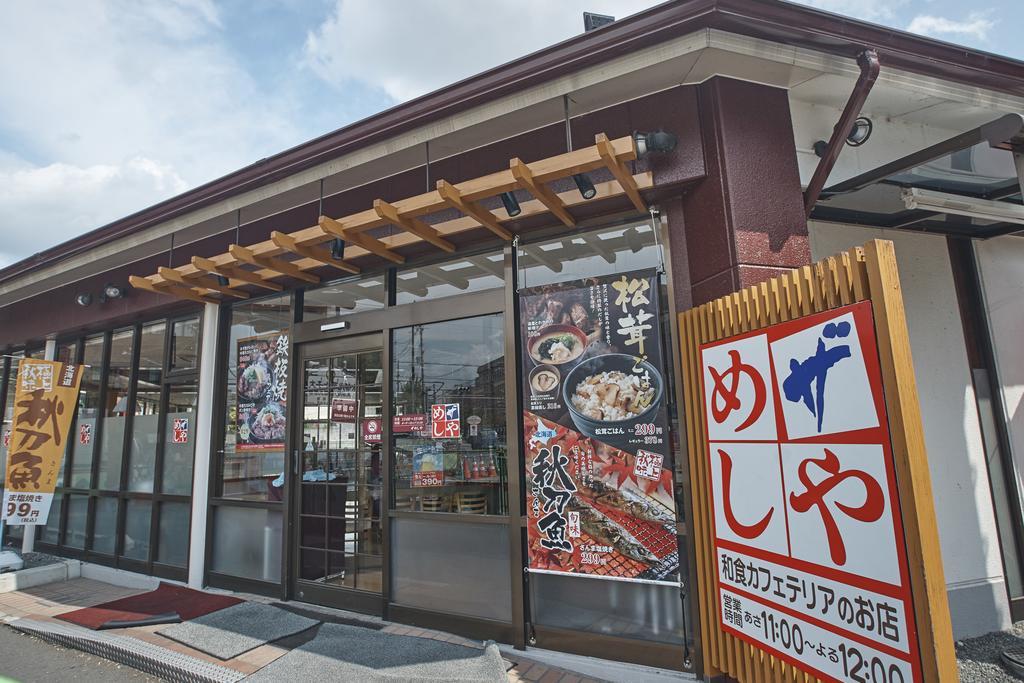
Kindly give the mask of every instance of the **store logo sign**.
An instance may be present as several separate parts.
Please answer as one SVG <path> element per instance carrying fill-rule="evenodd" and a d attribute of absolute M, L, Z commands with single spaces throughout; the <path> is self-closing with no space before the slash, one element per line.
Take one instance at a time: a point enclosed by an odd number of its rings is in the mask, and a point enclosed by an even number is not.
<path fill-rule="evenodd" d="M 451 404 L 433 404 L 431 410 L 431 428 L 432 438 L 438 439 L 453 438 L 461 438 L 460 406 L 456 403 Z"/>

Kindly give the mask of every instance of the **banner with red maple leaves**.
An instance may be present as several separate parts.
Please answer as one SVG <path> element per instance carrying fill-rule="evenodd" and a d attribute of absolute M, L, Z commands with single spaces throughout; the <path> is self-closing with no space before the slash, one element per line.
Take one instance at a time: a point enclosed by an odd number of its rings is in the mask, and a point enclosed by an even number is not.
<path fill-rule="evenodd" d="M 665 375 L 660 324 L 658 275 L 652 270 L 543 286 L 521 291 L 520 300 L 524 358 L 524 462 L 526 467 L 529 565 L 530 571 L 577 574 L 609 579 L 677 584 L 679 567 Z"/>

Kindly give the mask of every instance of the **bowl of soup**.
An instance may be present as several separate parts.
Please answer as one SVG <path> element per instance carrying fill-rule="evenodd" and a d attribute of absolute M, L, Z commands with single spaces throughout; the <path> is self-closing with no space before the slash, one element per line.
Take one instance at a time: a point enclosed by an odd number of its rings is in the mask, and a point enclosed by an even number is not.
<path fill-rule="evenodd" d="M 534 336 L 530 337 L 527 343 L 527 350 L 531 358 L 538 364 L 546 364 L 558 367 L 573 364 L 583 355 L 587 345 L 587 338 L 585 333 L 576 326 L 564 324 L 551 324 L 540 329 Z"/>
<path fill-rule="evenodd" d="M 560 382 L 561 374 L 555 366 L 548 364 L 540 364 L 533 368 L 529 374 L 529 384 L 532 395 L 536 397 L 552 397 L 557 396 L 558 389 Z"/>

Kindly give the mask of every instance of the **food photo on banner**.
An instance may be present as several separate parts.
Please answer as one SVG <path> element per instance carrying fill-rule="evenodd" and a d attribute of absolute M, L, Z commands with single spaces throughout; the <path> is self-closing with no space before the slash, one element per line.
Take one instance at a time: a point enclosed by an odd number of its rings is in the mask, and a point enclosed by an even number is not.
<path fill-rule="evenodd" d="M 237 343 L 237 380 L 236 449 L 240 451 L 267 450 L 280 450 L 284 448 L 286 424 L 286 407 L 289 361 L 287 332 L 240 338 Z"/>
<path fill-rule="evenodd" d="M 647 270 L 525 289 L 519 294 L 523 348 L 524 444 L 527 497 L 529 567 L 531 571 L 576 574 L 608 579 L 677 584 L 679 568 L 664 358 L 659 322 L 661 312 L 657 271 Z"/>
<path fill-rule="evenodd" d="M 5 474 L 5 488 L 1 519 L 10 525 L 37 525 L 46 523 L 69 433 L 71 420 L 76 406 L 81 378 L 81 366 L 45 360 L 24 359 L 20 362 L 16 382 L 12 428 L 9 444 L 10 451 Z"/>

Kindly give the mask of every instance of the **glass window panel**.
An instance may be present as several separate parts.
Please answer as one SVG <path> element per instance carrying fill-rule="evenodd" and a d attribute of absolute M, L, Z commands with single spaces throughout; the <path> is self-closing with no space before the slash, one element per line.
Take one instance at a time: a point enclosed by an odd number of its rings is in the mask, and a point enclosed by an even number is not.
<path fill-rule="evenodd" d="M 162 492 L 171 494 L 190 495 L 192 490 L 193 462 L 197 424 L 196 410 L 198 393 L 196 383 L 189 383 L 178 385 L 172 385 L 168 393 L 167 413 L 164 428 L 164 454 L 162 468 Z"/>
<path fill-rule="evenodd" d="M 24 357 L 23 353 L 19 352 L 11 354 L 7 385 L 2 423 L 2 439 L 0 439 L 0 473 L 5 473 L 9 444 L 12 438 L 12 427 L 15 398 L 16 384 L 20 358 Z M 0 491 L 3 490 L 4 481 L 0 478 Z"/>
<path fill-rule="evenodd" d="M 511 586 L 508 529 L 504 524 L 456 524 L 427 520 L 396 518 L 392 520 L 391 540 L 393 556 L 392 576 L 393 602 L 406 606 L 511 622 Z M 610 582 L 576 579 L 583 582 L 603 584 Z"/>
<path fill-rule="evenodd" d="M 76 419 L 71 435 L 71 476 L 70 485 L 74 488 L 90 488 L 91 473 L 96 441 L 96 430 L 100 407 L 99 400 L 102 379 L 104 339 L 101 335 L 85 339 L 83 355 L 83 374 L 80 387 Z"/>
<path fill-rule="evenodd" d="M 398 272 L 396 290 L 396 303 L 401 304 L 451 296 L 464 293 L 500 287 L 504 285 L 504 262 L 501 250 L 491 253 L 455 259 L 441 264 L 423 266 Z"/>
<path fill-rule="evenodd" d="M 173 326 L 172 345 L 169 366 L 170 370 L 178 370 L 193 369 L 198 368 L 200 324 L 198 317 L 185 320 L 174 321 Z"/>
<path fill-rule="evenodd" d="M 214 509 L 214 519 L 212 571 L 228 575 L 277 583 L 281 580 L 282 516 L 281 510 L 267 509 L 237 508 L 217 505 Z"/>
<path fill-rule="evenodd" d="M 126 558 L 143 561 L 149 560 L 152 502 L 148 500 L 130 499 L 126 501 L 125 527 L 122 556 Z"/>
<path fill-rule="evenodd" d="M 109 369 L 106 379 L 106 390 L 101 442 L 99 456 L 99 470 L 97 488 L 105 490 L 119 490 L 121 478 L 121 467 L 123 456 L 125 427 L 127 418 L 129 385 L 131 373 L 134 330 L 128 329 L 116 332 L 112 336 L 109 363 Z"/>
<path fill-rule="evenodd" d="M 110 555 L 115 554 L 117 526 L 118 499 L 113 497 L 96 497 L 92 548 L 94 552 Z"/>
<path fill-rule="evenodd" d="M 400 509 L 469 514 L 507 514 L 506 435 L 503 314 L 484 316 L 399 329 L 394 332 L 393 364 L 394 420 L 393 436 L 395 470 L 393 480 L 395 506 Z M 459 432 L 457 437 L 434 439 L 431 433 L 431 407 L 437 404 L 457 406 L 458 417 L 449 424 Z"/>
<path fill-rule="evenodd" d="M 86 535 L 86 525 L 88 509 L 88 497 L 83 495 L 68 496 L 68 515 L 63 546 L 80 549 L 84 548 Z"/>
<path fill-rule="evenodd" d="M 520 270 L 520 287 L 530 287 L 661 266 L 661 254 L 650 224 L 642 223 L 636 225 L 577 234 L 543 242 L 521 246 L 518 253 L 518 266 Z"/>
<path fill-rule="evenodd" d="M 219 494 L 228 498 L 280 501 L 283 495 L 284 450 L 236 450 L 238 390 L 238 343 L 240 339 L 261 335 L 286 333 L 291 319 L 290 296 L 282 296 L 262 301 L 237 305 L 233 307 L 227 353 L 226 398 L 224 420 L 224 437 Z"/>
<path fill-rule="evenodd" d="M 59 545 L 59 529 L 64 497 L 58 494 L 54 496 L 46 523 L 41 533 L 40 539 L 42 543 L 53 545 Z"/>
<path fill-rule="evenodd" d="M 176 502 L 160 503 L 159 535 L 158 542 L 157 561 L 161 563 L 184 567 L 187 563 L 190 533 L 189 528 L 189 504 Z"/>
<path fill-rule="evenodd" d="M 676 644 L 683 643 L 683 617 L 679 587 L 616 581 L 607 581 L 531 573 L 529 583 L 533 606 L 531 611 L 537 624 L 564 629 Z"/>
<path fill-rule="evenodd" d="M 382 276 L 335 282 L 316 289 L 306 290 L 303 294 L 303 303 L 302 320 L 307 321 L 335 317 L 348 314 L 384 308 L 384 281 Z"/>
<path fill-rule="evenodd" d="M 166 324 L 162 322 L 142 327 L 140 339 L 140 354 L 136 384 L 135 408 L 132 423 L 127 489 L 131 491 L 152 492 L 154 487 L 155 465 L 159 431 L 159 414 L 162 388 L 164 349 Z"/>

